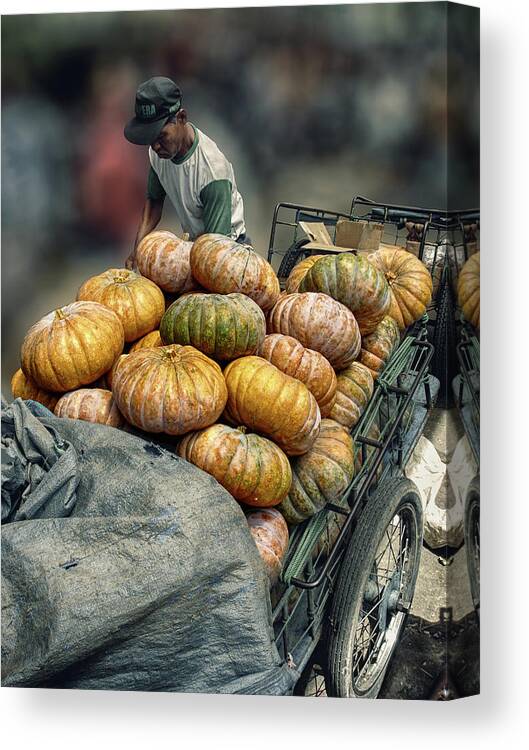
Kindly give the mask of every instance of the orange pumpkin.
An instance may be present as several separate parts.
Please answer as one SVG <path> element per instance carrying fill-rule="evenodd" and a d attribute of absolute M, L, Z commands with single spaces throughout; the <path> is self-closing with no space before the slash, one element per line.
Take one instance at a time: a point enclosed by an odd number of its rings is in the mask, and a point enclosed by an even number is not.
<path fill-rule="evenodd" d="M 89 279 L 79 288 L 77 300 L 91 300 L 102 304 L 114 311 L 122 322 L 126 342 L 135 341 L 158 327 L 165 309 L 165 300 L 162 292 L 153 282 L 133 271 L 125 269 L 111 269 Z"/>
<path fill-rule="evenodd" d="M 341 424 L 349 430 L 358 422 L 372 395 L 374 387 L 374 381 L 370 369 L 359 362 L 354 362 L 339 373 L 337 380 L 336 400 L 330 413 L 330 418 Z"/>
<path fill-rule="evenodd" d="M 360 362 L 370 369 L 372 375 L 376 379 L 394 351 L 398 346 L 400 342 L 400 333 L 398 325 L 392 317 L 386 316 L 377 327 L 375 331 L 362 339 L 362 347 L 360 357 Z"/>
<path fill-rule="evenodd" d="M 193 243 L 182 239 L 168 231 L 154 231 L 144 237 L 136 249 L 136 260 L 138 268 L 141 274 L 152 281 L 164 291 L 174 294 L 179 294 L 193 288 L 194 282 L 191 272 L 189 257 Z"/>
<path fill-rule="evenodd" d="M 390 290 L 384 274 L 380 271 L 363 256 L 345 252 L 339 254 L 329 255 L 317 261 L 306 273 L 299 285 L 299 292 L 321 292 L 344 304 L 355 316 L 362 336 L 373 332 L 384 316 L 388 314 L 391 302 Z"/>
<path fill-rule="evenodd" d="M 336 375 L 328 360 L 318 352 L 304 347 L 293 337 L 280 334 L 269 334 L 265 338 L 257 354 L 269 361 L 286 374 L 303 382 L 315 397 L 322 417 L 328 416 L 335 400 L 336 388 Z"/>
<path fill-rule="evenodd" d="M 147 334 L 132 344 L 129 351 L 132 352 L 142 348 L 155 347 L 162 346 L 163 344 L 159 330 L 155 330 Z"/>
<path fill-rule="evenodd" d="M 227 397 L 226 386 L 219 365 L 191 346 L 170 345 L 158 347 L 140 349 L 127 355 L 117 367 L 113 378 L 112 389 L 118 407 L 129 423 L 147 432 L 181 435 L 189 431 L 201 429 L 214 423 L 223 411 Z"/>
<path fill-rule="evenodd" d="M 360 351 L 361 339 L 358 325 L 354 316 L 347 307 L 323 293 L 296 293 L 282 296 L 270 313 L 268 321 L 269 333 L 279 333 L 294 337 L 305 347 L 316 351 L 323 355 L 335 369 L 343 369 L 356 359 Z"/>
<path fill-rule="evenodd" d="M 14 398 L 20 398 L 24 400 L 30 399 L 40 403 L 53 412 L 55 405 L 60 397 L 60 394 L 53 393 L 42 389 L 30 379 L 26 377 L 21 369 L 17 369 L 11 380 L 11 385 L 12 393 Z"/>
<path fill-rule="evenodd" d="M 234 428 L 219 423 L 198 432 L 193 432 L 185 436 L 178 445 L 179 455 L 210 474 L 239 501 L 251 506 L 266 507 L 277 505 L 286 495 L 290 487 L 292 476 L 288 458 L 277 445 L 263 437 L 253 434 L 246 434 L 244 427 Z"/>
<path fill-rule="evenodd" d="M 203 234 L 194 243 L 189 257 L 193 276 L 202 286 L 211 291 L 223 294 L 238 292 L 247 295 L 266 311 L 274 305 L 280 293 L 279 281 L 271 265 L 248 245 L 242 245 L 220 234 Z"/>
<path fill-rule="evenodd" d="M 466 320 L 475 328 L 479 329 L 480 325 L 480 253 L 476 252 L 467 260 L 460 272 L 457 285 L 457 292 L 458 304 L 461 309 Z"/>
<path fill-rule="evenodd" d="M 307 453 L 292 460 L 292 484 L 288 495 L 278 507 L 289 524 L 299 524 L 319 511 L 329 502 L 338 503 L 353 479 L 355 459 L 353 441 L 348 431 L 333 420 L 323 418 L 319 434 L 312 447 Z"/>
<path fill-rule="evenodd" d="M 91 384 L 109 370 L 123 349 L 124 343 L 123 327 L 119 318 L 112 310 L 96 302 L 79 301 L 58 309 L 46 315 L 29 330 L 24 339 L 21 350 L 21 362 L 23 373 L 41 388 L 49 391 L 62 392 L 73 390 L 83 385 Z"/>
<path fill-rule="evenodd" d="M 301 454 L 308 451 L 319 433 L 320 413 L 316 400 L 305 385 L 299 381 L 285 374 L 263 358 L 255 356 L 247 356 L 233 361 L 223 370 L 228 392 L 226 414 L 229 421 L 237 425 L 243 425 L 272 439 L 289 455 Z"/>
<path fill-rule="evenodd" d="M 301 281 L 307 272 L 320 258 L 324 258 L 326 255 L 312 255 L 299 261 L 290 273 L 286 282 L 285 289 L 286 293 L 293 293 L 298 291 Z"/>
<path fill-rule="evenodd" d="M 121 354 L 114 363 L 111 369 L 100 379 L 102 383 L 100 387 L 111 390 L 114 376 L 117 368 L 120 364 L 123 361 L 127 358 L 128 354 Z"/>
<path fill-rule="evenodd" d="M 424 264 L 415 256 L 403 248 L 396 246 L 382 244 L 378 250 L 368 256 L 368 260 L 383 272 L 389 285 L 391 296 L 391 303 L 388 313 L 397 323 L 402 331 L 422 317 L 431 301 L 433 289 L 432 280 L 430 273 Z"/>
<path fill-rule="evenodd" d="M 284 557 L 288 548 L 289 538 L 288 527 L 282 515 L 276 510 L 272 508 L 249 513 L 246 517 L 250 532 L 253 538 L 265 567 L 271 586 L 276 582 L 280 574 Z"/>
<path fill-rule="evenodd" d="M 56 416 L 64 418 L 77 419 L 119 428 L 123 426 L 124 420 L 116 405 L 111 391 L 99 388 L 83 388 L 64 394 L 58 401 L 54 410 Z"/>

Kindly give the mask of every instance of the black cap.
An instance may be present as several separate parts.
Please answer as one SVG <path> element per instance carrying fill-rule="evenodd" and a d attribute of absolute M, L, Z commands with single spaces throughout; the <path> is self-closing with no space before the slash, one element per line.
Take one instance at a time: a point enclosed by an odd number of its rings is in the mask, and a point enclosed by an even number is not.
<path fill-rule="evenodd" d="M 171 115 L 175 114 L 181 108 L 182 96 L 180 88 L 169 78 L 158 76 L 150 79 L 139 86 L 136 94 L 135 107 L 135 117 L 127 123 L 124 129 L 124 134 L 127 140 L 138 145 L 149 145 L 155 140 Z"/>

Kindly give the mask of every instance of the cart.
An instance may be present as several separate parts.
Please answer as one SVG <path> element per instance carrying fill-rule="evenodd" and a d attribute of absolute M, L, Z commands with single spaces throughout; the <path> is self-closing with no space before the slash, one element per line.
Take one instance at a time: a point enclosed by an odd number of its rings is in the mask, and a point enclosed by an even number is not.
<path fill-rule="evenodd" d="M 479 340 L 473 328 L 467 323 L 462 323 L 460 331 L 460 340 L 457 346 L 457 354 L 459 366 L 459 372 L 453 380 L 453 388 L 459 413 L 469 442 L 478 467 L 478 474 L 471 480 L 465 499 L 464 524 L 464 540 L 467 557 L 467 565 L 472 599 L 476 613 L 479 618 L 480 604 L 480 479 L 479 475 L 480 457 L 480 351 Z"/>
<path fill-rule="evenodd" d="M 443 209 L 428 209 L 375 202 L 368 198 L 358 196 L 353 199 L 348 213 L 310 207 L 288 203 L 279 203 L 275 208 L 271 230 L 268 254 L 269 262 L 277 261 L 280 280 L 286 278 L 296 263 L 311 253 L 303 248 L 309 241 L 300 226 L 300 222 L 323 222 L 334 242 L 338 219 L 382 224 L 382 242 L 402 246 L 415 254 L 429 268 L 433 281 L 433 299 L 428 311 L 428 339 L 435 345 L 431 368 L 440 383 L 438 406 L 448 408 L 453 402 L 451 384 L 458 370 L 456 355 L 457 339 L 455 321 L 455 286 L 460 270 L 478 242 L 479 234 L 479 213 L 477 209 L 447 212 Z"/>
<path fill-rule="evenodd" d="M 276 646 L 284 661 L 299 674 L 293 694 L 304 694 L 372 698 L 377 696 L 412 602 L 422 546 L 422 506 L 418 489 L 405 475 L 405 466 L 421 434 L 429 412 L 439 393 L 439 380 L 429 372 L 434 350 L 428 338 L 428 318 L 427 314 L 407 334 L 377 380 L 372 398 L 360 420 L 352 431 L 355 447 L 356 476 L 339 502 L 327 505 L 316 515 L 293 529 L 280 581 L 271 591 Z M 301 236 L 300 221 L 323 222 L 332 236 L 339 218 L 353 215 L 292 204 L 279 204 L 274 212 L 268 260 L 278 265 L 282 283 L 297 262 L 307 254 L 303 249 L 308 240 Z M 394 241 L 399 230 L 396 222 L 388 218 L 384 228 Z"/>

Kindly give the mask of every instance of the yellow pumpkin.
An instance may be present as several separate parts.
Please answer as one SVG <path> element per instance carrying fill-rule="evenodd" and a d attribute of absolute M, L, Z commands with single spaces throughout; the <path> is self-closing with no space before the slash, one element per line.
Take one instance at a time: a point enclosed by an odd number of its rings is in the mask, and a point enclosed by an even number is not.
<path fill-rule="evenodd" d="M 480 325 L 480 253 L 476 252 L 467 260 L 460 272 L 457 285 L 457 292 L 458 304 L 461 309 L 466 320 L 475 328 L 479 329 Z"/>
<path fill-rule="evenodd" d="M 221 234 L 203 234 L 195 241 L 191 250 L 190 261 L 193 276 L 201 285 L 210 291 L 225 294 L 238 292 L 246 295 L 252 299 L 266 312 L 275 304 L 280 292 L 279 281 L 271 265 L 249 246 L 240 244 Z"/>
<path fill-rule="evenodd" d="M 391 355 L 398 346 L 400 342 L 400 333 L 398 325 L 394 319 L 390 316 L 386 316 L 379 324 L 373 333 L 367 336 L 362 339 L 362 347 L 360 355 L 360 362 L 368 368 L 375 379 L 376 379 L 385 366 Z"/>
<path fill-rule="evenodd" d="M 303 382 L 315 397 L 322 417 L 328 416 L 335 400 L 336 388 L 336 375 L 329 361 L 318 352 L 304 347 L 295 338 L 281 334 L 269 334 L 265 338 L 257 354 L 269 361 L 286 374 Z"/>
<path fill-rule="evenodd" d="M 56 416 L 63 418 L 77 419 L 119 428 L 124 425 L 124 420 L 116 405 L 111 391 L 99 388 L 83 388 L 64 394 L 58 401 L 54 410 Z"/>
<path fill-rule="evenodd" d="M 368 260 L 384 273 L 391 292 L 391 303 L 388 313 L 397 323 L 401 330 L 406 328 L 422 317 L 431 301 L 433 288 L 431 275 L 425 265 L 415 256 L 403 248 L 396 246 L 382 244 L 378 250 L 368 256 Z"/>
<path fill-rule="evenodd" d="M 136 263 L 141 274 L 152 281 L 165 292 L 179 294 L 193 288 L 195 284 L 191 274 L 190 261 L 190 253 L 193 243 L 180 238 L 168 231 L 154 231 L 144 237 L 137 247 L 136 252 Z"/>
<path fill-rule="evenodd" d="M 21 363 L 24 374 L 43 389 L 58 392 L 66 392 L 94 382 L 110 369 L 123 350 L 124 342 L 123 327 L 119 318 L 112 310 L 96 302 L 79 301 L 58 309 L 48 314 L 30 328 L 24 339 L 21 350 Z"/>
<path fill-rule="evenodd" d="M 103 273 L 90 278 L 81 286 L 78 292 L 77 299 L 94 301 L 105 305 L 117 314 L 122 323 L 126 342 L 135 341 L 158 327 L 165 310 L 165 300 L 162 292 L 153 282 L 137 273 L 126 269 L 109 269 Z"/>
<path fill-rule="evenodd" d="M 312 255 L 299 261 L 291 271 L 286 282 L 285 289 L 286 293 L 293 293 L 298 291 L 301 281 L 309 269 L 321 258 L 326 257 L 323 255 Z"/>
<path fill-rule="evenodd" d="M 247 517 L 248 526 L 264 565 L 271 585 L 276 582 L 281 572 L 283 560 L 288 549 L 289 539 L 288 527 L 281 513 L 273 508 L 250 512 Z"/>
<path fill-rule="evenodd" d="M 189 433 L 180 442 L 178 448 L 179 455 L 210 474 L 239 501 L 251 506 L 266 507 L 277 505 L 288 493 L 292 479 L 290 465 L 287 457 L 277 445 L 263 437 L 253 434 L 247 434 L 244 427 L 234 428 L 219 423 L 198 432 Z"/>
<path fill-rule="evenodd" d="M 319 434 L 312 447 L 307 453 L 292 460 L 292 484 L 287 497 L 278 507 L 289 524 L 299 524 L 319 511 L 329 502 L 338 503 L 353 479 L 355 466 L 354 443 L 348 431 L 333 420 L 323 418 Z"/>
<path fill-rule="evenodd" d="M 112 390 L 119 409 L 129 423 L 147 432 L 181 435 L 193 430 L 198 430 L 215 423 L 223 410 L 227 399 L 226 385 L 219 365 L 191 346 L 170 345 L 161 347 L 145 348 L 128 354 L 116 368 L 112 385 Z"/>
<path fill-rule="evenodd" d="M 53 412 L 55 405 L 60 397 L 60 394 L 53 393 L 42 389 L 30 379 L 26 377 L 21 369 L 17 369 L 11 380 L 11 386 L 13 397 L 25 400 L 31 399 L 40 403 Z"/>
<path fill-rule="evenodd" d="M 338 374 L 336 396 L 335 402 L 330 413 L 329 417 L 350 430 L 358 422 L 372 395 L 374 387 L 374 381 L 370 369 L 359 362 L 354 362 Z"/>
<path fill-rule="evenodd" d="M 359 328 L 355 318 L 349 309 L 326 294 L 320 293 L 296 293 L 282 295 L 268 316 L 268 332 L 284 334 L 295 338 L 305 347 L 316 351 L 323 355 L 336 370 L 343 369 L 356 359 L 360 351 L 361 341 Z"/>
<path fill-rule="evenodd" d="M 163 344 L 159 330 L 155 330 L 147 334 L 132 344 L 129 351 L 132 352 L 142 348 L 155 347 L 162 346 Z"/>
<path fill-rule="evenodd" d="M 321 419 L 318 406 L 314 397 L 303 383 L 285 374 L 265 359 L 255 356 L 247 356 L 233 361 L 223 370 L 228 392 L 226 414 L 229 421 L 236 425 L 243 425 L 272 439 L 289 455 L 301 454 L 309 450 L 317 436 Z"/>

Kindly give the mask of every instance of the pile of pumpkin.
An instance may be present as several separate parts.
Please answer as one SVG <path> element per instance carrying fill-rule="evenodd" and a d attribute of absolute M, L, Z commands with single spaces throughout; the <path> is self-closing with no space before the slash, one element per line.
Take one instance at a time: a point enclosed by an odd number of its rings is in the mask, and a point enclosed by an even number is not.
<path fill-rule="evenodd" d="M 367 258 L 353 253 L 308 257 L 294 268 L 282 293 L 273 267 L 252 249 L 220 235 L 203 235 L 192 244 L 168 232 L 156 231 L 146 237 L 137 249 L 138 272 L 113 268 L 82 283 L 76 301 L 46 315 L 28 331 L 21 348 L 21 368 L 12 379 L 13 396 L 38 400 L 58 415 L 176 437 L 174 449 L 182 457 L 214 476 L 246 509 L 249 526 L 272 580 L 276 580 L 288 543 L 288 524 L 297 524 L 320 510 L 327 502 L 338 502 L 354 477 L 355 453 L 350 431 L 360 417 L 373 392 L 374 380 L 399 342 L 401 331 L 422 316 L 433 294 L 430 275 L 421 262 L 403 248 L 384 246 Z"/>

